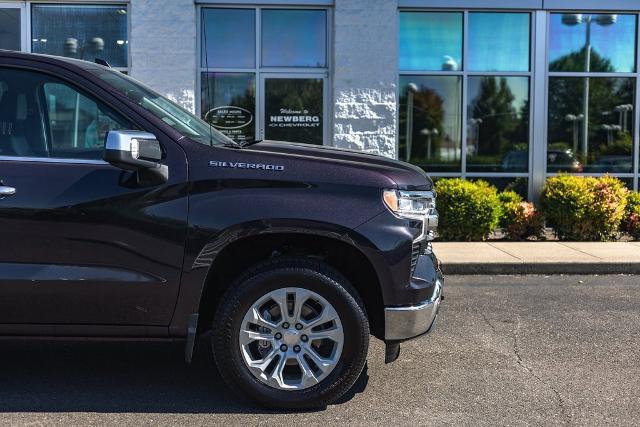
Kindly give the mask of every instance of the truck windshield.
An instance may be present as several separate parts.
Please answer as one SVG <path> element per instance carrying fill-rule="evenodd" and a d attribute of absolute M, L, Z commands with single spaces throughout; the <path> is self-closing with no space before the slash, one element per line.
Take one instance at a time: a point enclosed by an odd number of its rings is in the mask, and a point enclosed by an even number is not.
<path fill-rule="evenodd" d="M 117 71 L 95 67 L 88 70 L 131 100 L 182 134 L 197 142 L 208 145 L 237 145 L 234 141 L 214 129 L 207 123 L 173 102 L 133 79 Z"/>

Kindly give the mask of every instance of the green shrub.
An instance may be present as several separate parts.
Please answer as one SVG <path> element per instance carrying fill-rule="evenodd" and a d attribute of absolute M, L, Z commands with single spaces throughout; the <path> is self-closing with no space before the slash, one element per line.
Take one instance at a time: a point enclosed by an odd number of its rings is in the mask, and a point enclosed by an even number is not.
<path fill-rule="evenodd" d="M 456 178 L 454 179 L 441 179 L 436 182 L 437 200 L 437 208 L 439 215 L 438 235 L 442 240 L 475 241 L 484 240 L 498 226 L 501 214 L 500 201 L 498 197 L 496 188 L 483 181 L 472 182 Z"/>
<path fill-rule="evenodd" d="M 543 239 L 544 229 L 544 218 L 532 203 L 524 201 L 520 195 L 513 191 L 508 190 L 499 194 L 499 198 L 502 206 L 502 215 L 500 221 L 500 225 L 503 229 L 506 238 L 510 240 L 524 240 L 530 237 L 534 237 L 538 239 Z"/>
<path fill-rule="evenodd" d="M 627 191 L 622 181 L 616 178 L 605 176 L 598 178 L 560 175 L 547 179 L 541 200 L 543 212 L 559 239 L 566 240 L 605 241 L 615 239 L 625 211 Z"/>
<path fill-rule="evenodd" d="M 640 193 L 636 192 L 630 192 L 627 197 L 627 204 L 625 210 L 624 218 L 622 223 L 621 230 L 627 233 L 636 240 L 640 240 Z"/>

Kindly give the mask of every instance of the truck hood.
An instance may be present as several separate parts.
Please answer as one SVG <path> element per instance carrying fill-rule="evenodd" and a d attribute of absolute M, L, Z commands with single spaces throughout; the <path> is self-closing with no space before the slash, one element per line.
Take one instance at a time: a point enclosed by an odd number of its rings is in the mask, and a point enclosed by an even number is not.
<path fill-rule="evenodd" d="M 275 141 L 263 141 L 242 149 L 243 151 L 267 154 L 276 154 L 291 157 L 297 157 L 313 163 L 329 163 L 333 165 L 340 165 L 374 171 L 384 175 L 396 183 L 399 188 L 405 189 L 428 190 L 432 189 L 433 185 L 432 181 L 422 169 L 408 163 L 373 154 L 352 150 L 307 144 Z"/>

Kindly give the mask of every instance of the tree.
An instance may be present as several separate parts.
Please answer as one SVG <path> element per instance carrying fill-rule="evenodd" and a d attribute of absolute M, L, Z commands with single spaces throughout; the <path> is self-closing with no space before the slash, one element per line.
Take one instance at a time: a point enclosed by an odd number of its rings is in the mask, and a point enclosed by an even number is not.
<path fill-rule="evenodd" d="M 504 148 L 511 144 L 512 138 L 518 127 L 519 122 L 516 109 L 513 104 L 515 98 L 505 77 L 483 77 L 478 95 L 471 103 L 469 119 L 480 119 L 478 134 L 478 145 L 476 155 L 491 155 L 503 152 Z"/>

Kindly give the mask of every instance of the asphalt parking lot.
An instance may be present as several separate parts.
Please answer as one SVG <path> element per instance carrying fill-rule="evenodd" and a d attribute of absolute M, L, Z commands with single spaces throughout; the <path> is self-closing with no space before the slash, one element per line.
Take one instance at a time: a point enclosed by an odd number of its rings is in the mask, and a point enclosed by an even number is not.
<path fill-rule="evenodd" d="M 414 424 L 489 425 L 571 424 L 580 425 L 637 425 L 640 420 L 640 276 L 454 276 L 447 278 L 446 297 L 434 334 L 403 345 L 400 361 L 384 366 L 382 343 L 373 340 L 367 369 L 352 392 L 341 402 L 322 411 L 284 414 L 266 411 L 232 395 L 211 365 L 208 348 L 201 346 L 192 366 L 181 363 L 182 347 L 155 343 L 71 343 L 5 340 L 0 342 L 3 365 L 0 371 L 0 423 L 15 425 L 179 424 L 202 425 L 223 424 L 316 425 L 341 424 L 372 425 Z"/>

